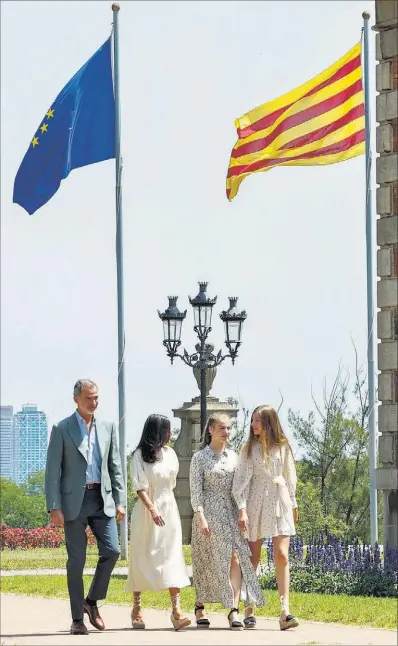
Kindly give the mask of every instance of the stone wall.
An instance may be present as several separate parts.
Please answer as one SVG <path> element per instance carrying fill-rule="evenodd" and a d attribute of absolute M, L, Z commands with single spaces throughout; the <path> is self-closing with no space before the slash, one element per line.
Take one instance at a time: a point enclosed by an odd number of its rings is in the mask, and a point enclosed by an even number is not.
<path fill-rule="evenodd" d="M 379 467 L 376 474 L 377 488 L 384 492 L 384 540 L 391 545 L 398 544 L 398 386 L 398 166 L 398 0 L 376 0 L 376 73 L 376 118 L 378 125 L 376 131 L 376 179 L 378 186 L 376 195 L 377 225 L 377 272 L 379 279 L 377 286 L 377 305 L 379 309 L 377 320 L 377 334 L 380 341 L 378 348 L 378 368 L 380 372 L 378 379 L 379 415 Z"/>

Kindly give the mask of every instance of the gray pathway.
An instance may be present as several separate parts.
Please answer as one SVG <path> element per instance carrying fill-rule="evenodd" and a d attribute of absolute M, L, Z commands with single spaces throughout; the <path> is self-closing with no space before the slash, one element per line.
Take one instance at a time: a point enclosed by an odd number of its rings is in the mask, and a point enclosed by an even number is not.
<path fill-rule="evenodd" d="M 171 627 L 169 612 L 145 609 L 144 614 L 147 627 L 146 631 L 132 631 L 130 626 L 129 607 L 104 604 L 101 608 L 101 614 L 108 630 L 99 633 L 88 624 L 90 632 L 87 636 L 76 636 L 68 634 L 70 626 L 69 602 L 64 600 L 1 594 L 1 646 L 105 646 L 144 645 L 213 646 L 226 645 L 230 646 L 299 645 L 340 645 L 361 646 L 365 645 L 380 646 L 396 646 L 397 642 L 396 631 L 392 631 L 328 624 L 302 622 L 297 629 L 285 632 L 279 630 L 277 619 L 259 619 L 257 631 L 232 632 L 228 629 L 226 617 L 218 614 L 210 614 L 211 630 L 201 631 L 192 626 L 185 630 L 177 633 Z"/>

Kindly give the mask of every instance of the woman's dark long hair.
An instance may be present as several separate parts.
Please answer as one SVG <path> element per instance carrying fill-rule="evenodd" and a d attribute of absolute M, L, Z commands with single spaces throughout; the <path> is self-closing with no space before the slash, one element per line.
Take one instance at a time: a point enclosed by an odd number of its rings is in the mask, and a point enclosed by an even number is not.
<path fill-rule="evenodd" d="M 141 438 L 136 450 L 140 449 L 142 454 L 143 461 L 147 463 L 155 463 L 159 458 L 158 453 L 163 446 L 169 442 L 171 433 L 171 429 L 170 420 L 165 416 L 157 414 L 152 414 L 147 419 L 144 426 Z"/>

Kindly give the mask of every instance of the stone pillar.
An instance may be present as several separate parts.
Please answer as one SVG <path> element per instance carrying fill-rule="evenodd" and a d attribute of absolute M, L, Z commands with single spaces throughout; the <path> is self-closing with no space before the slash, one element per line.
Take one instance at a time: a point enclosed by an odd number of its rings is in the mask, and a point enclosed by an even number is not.
<path fill-rule="evenodd" d="M 380 279 L 377 285 L 377 304 L 379 309 L 377 321 L 377 333 L 380 340 L 378 347 L 378 368 L 380 372 L 378 379 L 379 415 L 379 467 L 376 473 L 377 489 L 384 491 L 384 542 L 392 546 L 398 545 L 398 399 L 398 215 L 398 0 L 376 0 L 376 56 L 377 60 L 376 71 L 376 118 L 378 125 L 376 131 L 376 180 L 378 185 L 376 199 L 378 219 L 377 224 L 377 273 Z"/>
<path fill-rule="evenodd" d="M 174 417 L 181 419 L 181 428 L 179 436 L 175 442 L 174 447 L 179 460 L 180 466 L 175 494 L 182 522 L 183 544 L 190 544 L 191 540 L 191 529 L 193 512 L 190 501 L 189 472 L 192 455 L 199 449 L 201 432 L 200 425 L 200 397 L 196 397 L 189 402 L 184 403 L 182 407 L 177 409 L 173 409 Z M 238 409 L 225 402 L 220 402 L 216 397 L 207 397 L 207 412 L 209 417 L 212 413 L 228 414 L 232 421 L 237 418 Z"/>

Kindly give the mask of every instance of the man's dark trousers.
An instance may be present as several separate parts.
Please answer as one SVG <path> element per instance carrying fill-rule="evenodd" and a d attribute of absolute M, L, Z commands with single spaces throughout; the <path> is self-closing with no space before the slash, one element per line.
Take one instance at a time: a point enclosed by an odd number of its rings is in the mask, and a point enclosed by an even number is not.
<path fill-rule="evenodd" d="M 83 619 L 84 613 L 83 607 L 84 599 L 83 571 L 86 559 L 86 550 L 87 544 L 86 529 L 88 525 L 96 538 L 99 552 L 99 558 L 94 577 L 87 597 L 93 601 L 103 600 L 106 596 L 111 574 L 119 555 L 118 535 L 115 517 L 109 517 L 104 512 L 104 505 L 101 493 L 99 489 L 86 489 L 81 509 L 77 518 L 71 521 L 66 521 L 64 526 L 66 547 L 68 555 L 67 566 L 67 580 L 73 621 Z"/>

